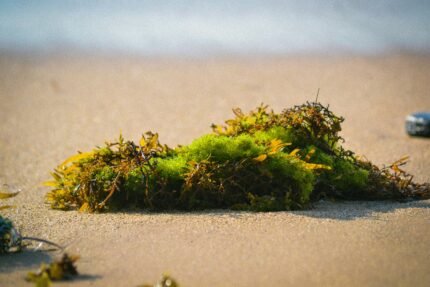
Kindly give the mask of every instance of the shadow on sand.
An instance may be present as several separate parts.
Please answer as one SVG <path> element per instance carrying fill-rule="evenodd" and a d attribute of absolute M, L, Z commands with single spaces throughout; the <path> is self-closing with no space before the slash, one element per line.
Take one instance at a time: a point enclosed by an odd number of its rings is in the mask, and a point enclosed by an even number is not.
<path fill-rule="evenodd" d="M 31 270 L 35 268 L 38 268 L 40 264 L 44 262 L 46 263 L 51 262 L 52 258 L 55 254 L 51 252 L 45 252 L 23 251 L 25 252 L 12 253 L 4 254 L 0 255 L 0 273 L 7 273 L 19 269 Z"/>
<path fill-rule="evenodd" d="M 290 211 L 268 212 L 280 214 L 285 213 L 316 218 L 323 218 L 339 220 L 353 220 L 361 218 L 372 218 L 381 213 L 389 213 L 399 209 L 416 208 L 430 208 L 430 200 L 416 200 L 404 202 L 391 201 L 387 200 L 385 201 L 321 201 L 314 203 L 312 208 L 306 210 L 294 211 Z M 222 216 L 226 216 L 238 219 L 260 213 L 248 211 L 218 210 L 206 210 L 190 212 L 181 211 L 159 212 L 137 211 L 126 211 L 125 214 L 140 214 L 144 215 L 165 214 L 183 216 Z M 263 212 L 259 214 L 265 214 Z"/>
<path fill-rule="evenodd" d="M 291 213 L 298 215 L 307 216 L 315 218 L 325 218 L 339 220 L 353 220 L 361 218 L 369 218 L 376 217 L 377 214 L 384 213 L 389 213 L 399 209 L 416 208 L 430 208 L 430 200 L 424 200 L 420 201 L 401 202 L 391 201 L 352 201 L 332 202 L 322 201 L 315 204 L 312 210 L 294 211 Z"/>
<path fill-rule="evenodd" d="M 24 252 L 12 253 L 0 255 L 0 273 L 9 273 L 18 271 L 29 272 L 31 271 L 36 272 L 42 263 L 49 263 L 60 254 L 56 252 L 34 251 L 22 251 Z M 102 277 L 98 275 L 84 274 L 80 274 L 69 281 L 94 281 Z"/>

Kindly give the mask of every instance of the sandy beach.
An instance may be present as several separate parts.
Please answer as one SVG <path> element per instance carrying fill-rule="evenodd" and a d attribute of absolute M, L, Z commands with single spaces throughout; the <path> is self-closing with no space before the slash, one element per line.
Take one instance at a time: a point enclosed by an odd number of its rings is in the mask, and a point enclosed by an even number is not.
<path fill-rule="evenodd" d="M 135 286 L 139 284 L 155 282 L 163 272 L 168 272 L 184 286 L 430 286 L 430 200 L 404 203 L 392 202 L 318 202 L 311 211 L 259 213 L 220 211 L 151 214 L 146 212 L 95 214 L 51 210 L 43 201 L 48 189 L 41 184 L 50 178 L 49 172 L 67 157 L 79 150 L 84 151 L 118 137 L 120 132 L 127 138 L 137 140 L 143 132 L 150 130 L 160 133 L 160 140 L 168 145 L 187 144 L 195 137 L 210 132 L 210 123 L 220 123 L 232 116 L 231 107 L 241 107 L 245 112 L 264 102 L 277 111 L 314 99 L 319 88 L 319 100 L 324 104 L 329 104 L 334 112 L 345 117 L 342 134 L 346 147 L 380 165 L 390 163 L 405 155 L 410 155 L 410 162 L 406 168 L 418 182 L 430 182 L 430 138 L 409 138 L 404 131 L 404 121 L 407 114 L 418 111 L 430 111 L 430 57 L 421 55 L 343 56 L 334 57 L 308 56 L 256 58 L 226 57 L 198 59 L 183 59 L 64 55 L 45 57 L 0 55 L 0 184 L 8 184 L 11 190 L 22 190 L 18 197 L 7 201 L 17 207 L 1 212 L 13 220 L 23 235 L 45 238 L 66 246 L 69 253 L 79 254 L 78 269 L 82 276 L 61 286 Z M 25 274 L 55 256 L 55 252 L 27 252 L 0 256 L 0 286 L 31 286 L 23 280 Z"/>

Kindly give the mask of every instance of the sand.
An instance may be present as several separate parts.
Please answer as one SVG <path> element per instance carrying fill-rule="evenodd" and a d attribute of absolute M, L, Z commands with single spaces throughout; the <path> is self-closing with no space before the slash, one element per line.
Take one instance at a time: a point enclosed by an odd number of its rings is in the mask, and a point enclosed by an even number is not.
<path fill-rule="evenodd" d="M 42 198 L 47 191 L 40 183 L 49 179 L 49 171 L 67 157 L 79 150 L 84 151 L 117 137 L 121 131 L 126 138 L 137 139 L 147 130 L 159 131 L 161 140 L 169 145 L 186 144 L 196 137 L 210 131 L 210 123 L 219 123 L 232 116 L 231 107 L 240 107 L 247 111 L 263 102 L 272 106 L 276 111 L 314 98 L 319 87 L 319 100 L 346 118 L 342 132 L 347 147 L 379 164 L 389 163 L 405 155 L 410 155 L 411 161 L 407 168 L 418 182 L 430 181 L 430 139 L 410 138 L 404 133 L 404 117 L 411 112 L 430 109 L 430 56 L 398 55 L 359 57 L 352 56 L 334 57 L 310 56 L 259 58 L 168 59 L 125 57 L 56 56 L 40 57 L 1 55 L 0 63 L 0 183 L 9 185 L 11 190 L 22 189 L 20 195 L 8 202 L 16 205 L 15 209 L 2 212 L 11 218 L 23 234 L 42 237 L 66 245 L 69 252 L 82 255 L 77 267 L 84 276 L 63 286 L 133 286 L 154 281 L 166 270 L 184 286 L 430 286 L 430 201 L 398 202 L 318 202 L 312 210 L 296 212 L 258 213 L 222 211 L 150 214 L 145 212 L 105 214 L 88 214 L 50 210 Z M 0 257 L 0 286 L 28 286 L 22 276 L 57 254 L 52 252 L 25 252 Z"/>

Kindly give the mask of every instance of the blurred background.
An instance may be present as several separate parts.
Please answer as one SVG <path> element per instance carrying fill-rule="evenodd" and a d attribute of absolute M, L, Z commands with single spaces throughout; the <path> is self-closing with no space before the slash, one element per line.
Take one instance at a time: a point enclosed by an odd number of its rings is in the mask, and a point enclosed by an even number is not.
<path fill-rule="evenodd" d="M 180 0 L 176 1 L 122 1 L 68 0 L 10 1 L 0 0 L 0 180 L 23 187 L 36 186 L 49 177 L 49 171 L 65 158 L 79 150 L 85 151 L 107 140 L 115 140 L 121 131 L 125 138 L 137 140 L 144 131 L 159 132 L 161 141 L 172 146 L 190 143 L 194 138 L 211 131 L 210 123 L 221 123 L 232 116 L 231 108 L 240 107 L 246 112 L 264 102 L 277 111 L 314 99 L 319 88 L 319 100 L 346 119 L 342 131 L 347 147 L 379 164 L 390 163 L 406 154 L 411 156 L 410 170 L 419 181 L 430 180 L 427 169 L 430 159 L 430 144 L 429 140 L 407 137 L 404 127 L 405 116 L 410 113 L 430 108 L 430 56 L 430 0 L 292 1 L 261 0 L 215 1 Z M 42 202 L 40 194 L 32 193 L 35 201 Z"/>
<path fill-rule="evenodd" d="M 362 53 L 369 54 L 404 51 L 413 52 L 428 52 L 430 48 L 430 0 L 369 0 L 347 1 L 338 0 L 322 1 L 306 0 L 302 1 L 250 0 L 229 1 L 225 0 L 211 1 L 184 0 L 174 1 L 154 0 L 144 1 L 128 0 L 118 1 L 70 0 L 60 1 L 50 0 L 28 1 L 18 0 L 14 1 L 0 0 L 0 50 L 18 52 L 33 52 L 42 53 L 72 51 L 103 53 L 121 53 L 130 54 L 199 56 L 233 54 L 247 55 L 260 54 L 323 53 L 335 54 L 344 53 Z"/>

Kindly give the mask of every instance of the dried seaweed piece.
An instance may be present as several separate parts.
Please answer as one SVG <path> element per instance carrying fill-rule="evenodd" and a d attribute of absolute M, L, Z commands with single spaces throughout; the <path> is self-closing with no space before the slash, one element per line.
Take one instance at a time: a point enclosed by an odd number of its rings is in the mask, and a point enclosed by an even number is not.
<path fill-rule="evenodd" d="M 70 256 L 66 253 L 64 253 L 60 260 L 57 260 L 49 264 L 42 264 L 37 272 L 29 272 L 26 277 L 26 281 L 32 282 L 36 284 L 36 286 L 50 286 L 52 280 L 53 281 L 68 280 L 79 274 L 76 268 L 75 263 L 80 257 L 74 255 Z"/>
<path fill-rule="evenodd" d="M 337 149 L 340 142 L 345 140 L 338 134 L 341 130 L 341 124 L 345 118 L 337 116 L 327 107 L 318 102 L 306 102 L 305 104 L 296 106 L 292 108 L 284 110 L 281 114 L 279 120 L 280 124 L 293 129 L 296 137 L 302 146 L 313 145 L 321 149 L 325 152 L 331 154 L 336 154 L 341 156 L 345 155 L 342 149 Z"/>
<path fill-rule="evenodd" d="M 147 284 L 137 286 L 139 287 L 180 287 L 180 286 L 177 282 L 177 281 L 167 274 L 163 274 L 161 279 L 159 281 L 152 285 L 153 284 Z"/>
<path fill-rule="evenodd" d="M 141 138 L 139 146 L 131 141 L 125 141 L 121 134 L 117 142 L 111 143 L 107 142 L 104 147 L 98 147 L 91 152 L 77 154 L 68 159 L 56 168 L 52 174 L 53 180 L 46 182 L 45 185 L 52 187 L 52 191 L 47 194 L 47 199 L 52 208 L 65 210 L 72 209 L 78 209 L 91 212 L 100 211 L 115 207 L 112 201 L 122 204 L 127 203 L 131 204 L 146 200 L 144 196 L 149 197 L 150 182 L 156 163 L 155 159 L 164 157 L 173 151 L 168 147 L 160 144 L 158 140 L 158 134 L 149 132 Z M 146 190 L 144 195 L 138 196 L 131 194 L 129 190 L 122 190 L 129 174 L 137 168 L 139 172 L 144 186 Z"/>
<path fill-rule="evenodd" d="M 0 200 L 3 200 L 11 198 L 17 196 L 19 193 L 19 191 L 15 192 L 10 192 L 7 184 L 3 184 L 3 190 L 0 190 Z M 0 205 L 0 210 L 11 208 L 14 207 L 11 205 Z"/>
<path fill-rule="evenodd" d="M 362 160 L 359 161 L 359 165 L 364 166 L 369 172 L 369 185 L 362 197 L 366 196 L 369 199 L 395 199 L 399 200 L 416 199 L 430 199 L 430 184 L 426 183 L 420 184 L 413 182 L 413 176 L 409 174 L 401 167 L 407 164 L 409 157 L 405 156 L 389 165 L 379 168 L 371 163 L 370 161 Z"/>
<path fill-rule="evenodd" d="M 233 109 L 233 113 L 234 113 L 236 117 L 225 121 L 225 125 L 220 125 L 212 124 L 211 126 L 214 132 L 219 135 L 223 135 L 234 136 L 243 133 L 254 133 L 259 130 L 266 130 L 278 124 L 279 119 L 279 115 L 275 114 L 272 110 L 268 111 L 268 106 L 263 104 L 262 104 L 254 110 L 248 114 L 244 114 L 240 108 Z"/>

